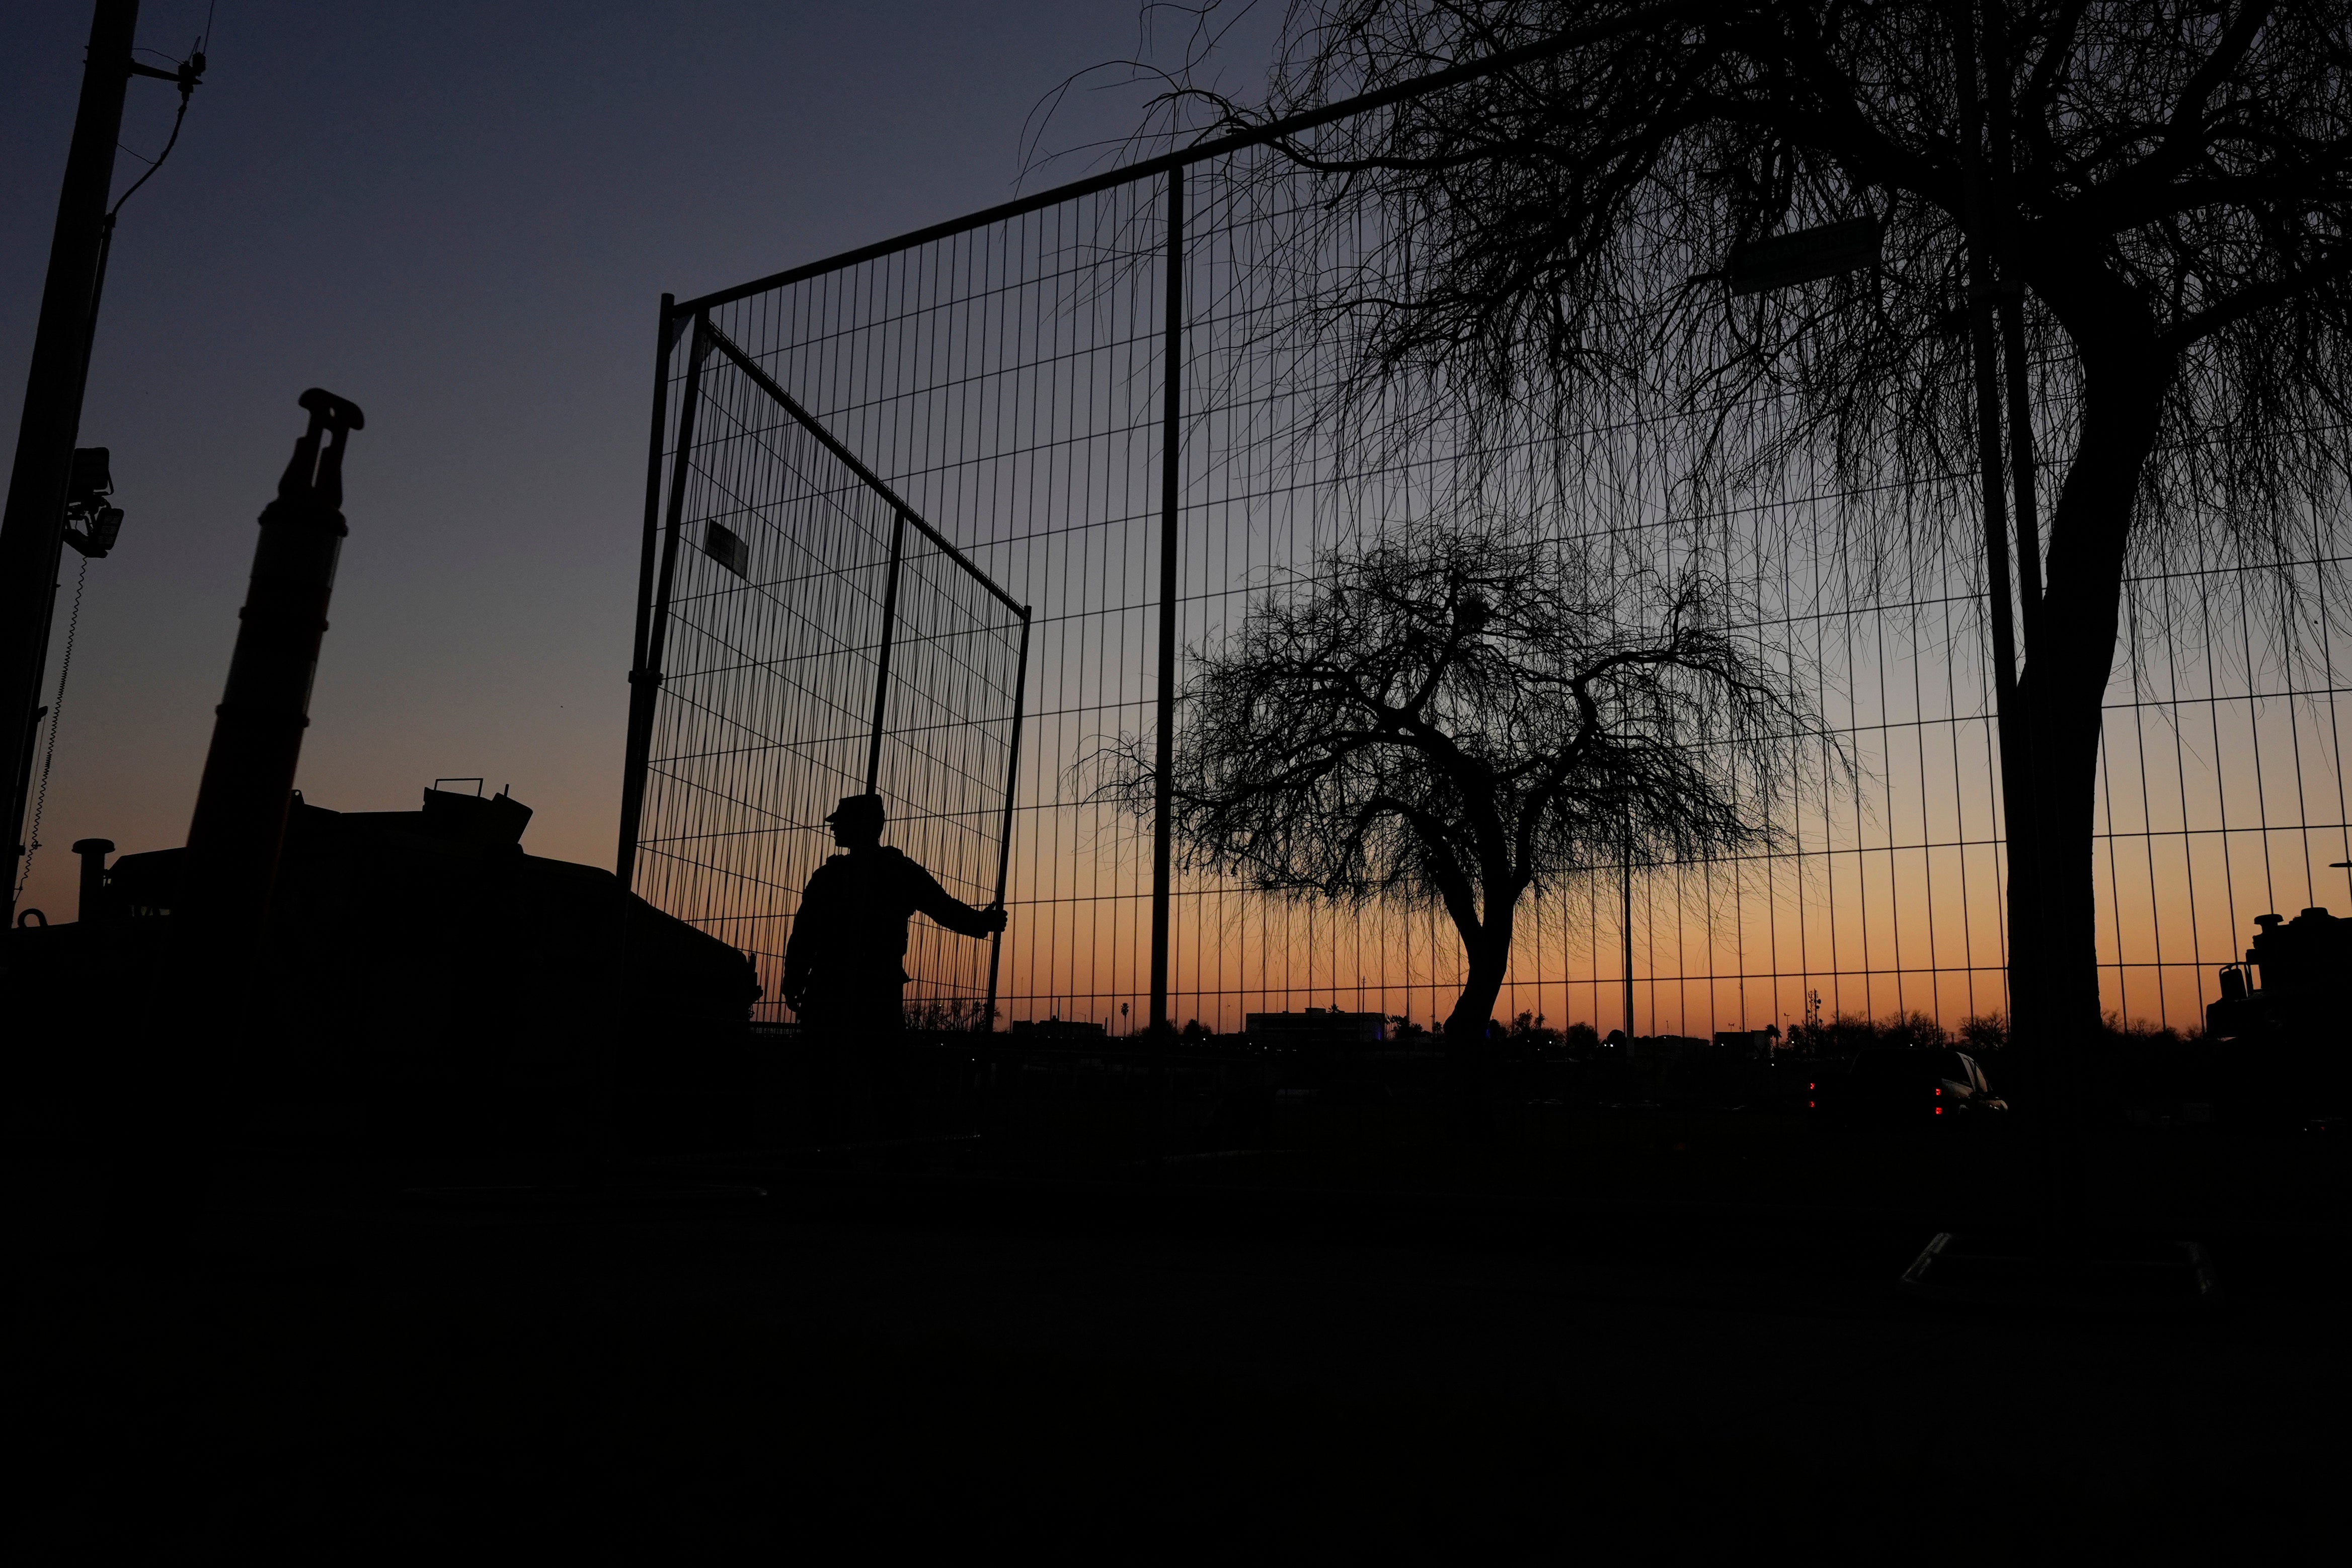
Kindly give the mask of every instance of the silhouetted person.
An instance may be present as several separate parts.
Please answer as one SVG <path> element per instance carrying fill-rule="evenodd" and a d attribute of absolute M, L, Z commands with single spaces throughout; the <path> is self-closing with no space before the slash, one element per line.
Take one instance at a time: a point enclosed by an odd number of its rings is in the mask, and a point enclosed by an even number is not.
<path fill-rule="evenodd" d="M 898 849 L 879 843 L 887 815 L 878 795 L 845 796 L 826 820 L 844 852 L 829 858 L 808 879 L 785 954 L 784 998 L 811 1032 L 810 1047 L 819 1126 L 834 1119 L 838 1098 L 847 1089 L 864 1105 L 890 1089 L 904 1022 L 905 957 L 909 917 L 919 911 L 946 929 L 976 938 L 1004 931 L 1007 914 L 1001 909 L 974 909 L 949 894 L 924 868 Z"/>

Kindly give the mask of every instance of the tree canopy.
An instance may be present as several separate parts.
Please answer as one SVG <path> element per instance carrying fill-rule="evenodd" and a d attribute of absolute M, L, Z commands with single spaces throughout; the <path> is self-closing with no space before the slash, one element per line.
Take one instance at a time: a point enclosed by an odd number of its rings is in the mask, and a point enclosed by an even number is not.
<path fill-rule="evenodd" d="M 1725 585 L 1703 576 L 1599 579 L 1571 546 L 1498 525 L 1423 522 L 1396 527 L 1361 548 L 1327 552 L 1306 581 L 1260 592 L 1237 635 L 1197 654 L 1186 682 L 1171 783 L 1177 838 L 1192 868 L 1234 875 L 1262 889 L 1360 903 L 1379 895 L 1444 907 L 1464 940 L 1469 977 L 1448 1027 L 1483 1030 L 1508 965 L 1516 905 L 1527 889 L 1633 858 L 1643 864 L 1717 856 L 1769 838 L 1769 803 L 1819 744 L 1819 730 L 1790 672 L 1736 621 Z M 1155 778 L 1147 745 L 1129 736 L 1117 752 L 1110 787 L 1148 813 Z"/>
<path fill-rule="evenodd" d="M 1265 113 L 1276 116 L 1619 16 L 1676 13 L 1599 43 L 1319 131 L 1292 159 L 1323 175 L 1324 226 L 1379 236 L 1315 302 L 1370 376 L 1352 387 L 1360 399 L 1414 378 L 1470 414 L 1542 409 L 1555 424 L 1576 422 L 1637 381 L 1724 419 L 1778 418 L 1782 438 L 1834 456 L 1853 487 L 1945 482 L 1974 466 L 1965 323 L 1969 143 L 1957 89 L 1975 7 L 1929 0 L 1663 6 L 1565 0 L 1314 0 L 1295 5 Z M 2042 400 L 2061 453 L 2080 440 L 2081 405 L 2105 351 L 2172 362 L 2152 387 L 2159 420 L 2138 479 L 2152 501 L 2142 523 L 2275 527 L 2296 500 L 2337 493 L 2352 303 L 2352 24 L 2339 6 L 2071 2 L 2008 5 L 2001 31 L 2010 158 L 1990 178 L 2011 220 L 2011 271 L 2024 286 Z M 1885 226 L 1880 268 L 1771 294 L 1738 298 L 1722 287 L 1725 260 L 1746 242 L 1856 216 Z M 1789 444 L 1746 444 L 1686 452 L 1690 470 L 1723 481 L 1789 455 Z"/>

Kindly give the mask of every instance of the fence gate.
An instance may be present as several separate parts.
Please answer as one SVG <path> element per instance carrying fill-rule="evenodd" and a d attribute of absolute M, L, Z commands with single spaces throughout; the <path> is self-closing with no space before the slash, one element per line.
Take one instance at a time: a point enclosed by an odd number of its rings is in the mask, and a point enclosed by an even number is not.
<path fill-rule="evenodd" d="M 782 1020 L 782 958 L 803 887 L 834 846 L 824 819 L 841 795 L 870 790 L 882 795 L 892 823 L 887 837 L 966 903 L 986 905 L 1004 899 L 1031 616 L 703 314 L 664 334 L 642 566 L 618 872 L 633 891 L 749 953 L 765 990 L 755 1016 Z M 985 1027 L 994 1016 L 1001 937 L 985 947 L 918 921 L 908 955 L 909 1022 L 923 1027 Z"/>

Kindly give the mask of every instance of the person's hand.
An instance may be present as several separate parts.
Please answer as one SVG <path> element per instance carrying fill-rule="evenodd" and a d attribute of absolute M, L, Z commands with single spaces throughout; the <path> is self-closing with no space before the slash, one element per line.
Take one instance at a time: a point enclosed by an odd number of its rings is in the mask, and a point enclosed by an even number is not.
<path fill-rule="evenodd" d="M 982 911 L 984 927 L 989 935 L 1002 933 L 1006 930 L 1008 922 L 1008 913 L 1002 906 L 989 908 Z"/>

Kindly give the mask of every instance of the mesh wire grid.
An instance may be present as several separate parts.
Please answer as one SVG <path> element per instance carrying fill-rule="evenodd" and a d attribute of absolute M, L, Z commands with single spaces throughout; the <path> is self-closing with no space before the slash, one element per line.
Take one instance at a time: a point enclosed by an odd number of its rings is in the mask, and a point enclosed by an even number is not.
<path fill-rule="evenodd" d="M 663 682 L 653 712 L 633 879 L 642 896 L 753 955 L 768 1018 L 782 1016 L 782 961 L 803 887 L 834 846 L 825 817 L 840 797 L 875 788 L 898 827 L 893 837 L 960 900 L 983 906 L 996 898 L 1024 637 L 1021 616 L 851 461 L 844 459 L 731 345 L 706 328 L 686 333 L 678 347 L 683 459 L 670 464 L 672 502 L 652 595 Z M 985 1016 L 993 951 L 920 924 L 908 956 L 913 1001 L 928 1022 L 964 1027 Z"/>
<path fill-rule="evenodd" d="M 883 774 L 902 843 L 969 899 L 988 782 L 1012 745 L 1001 716 L 1024 698 L 999 1013 L 1140 1028 L 1149 983 L 1150 826 L 1094 794 L 1104 742 L 1153 725 L 1167 177 L 1158 174 L 690 305 L 1013 599 L 1034 608 L 1025 693 L 1008 689 L 1007 640 L 970 582 L 936 581 L 937 643 L 895 669 Z M 1745 493 L 1696 508 L 1674 486 L 1670 455 L 1713 410 L 1661 412 L 1631 396 L 1566 430 L 1531 426 L 1519 445 L 1529 483 L 1508 496 L 1566 541 L 1639 562 L 1701 561 L 1742 589 L 1759 648 L 1804 679 L 1855 769 L 1799 765 L 1769 791 L 1780 841 L 1739 858 L 1633 868 L 1631 914 L 1636 1032 L 1698 1035 L 1835 1016 L 1928 1012 L 1948 1026 L 2004 1010 L 2003 858 L 1979 552 L 1969 509 L 1861 552 L 1843 523 L 1883 500 L 1798 463 Z M 2345 839 L 2333 519 L 2313 519 L 2308 549 L 2261 563 L 2214 556 L 2132 575 L 2105 733 L 2095 860 L 2105 1004 L 2132 1020 L 2190 1026 L 2263 911 L 2327 904 Z M 813 854 L 812 814 L 857 780 L 889 519 L 720 372 L 689 446 L 688 519 L 719 520 L 780 562 L 771 590 L 722 583 L 717 563 L 688 552 L 706 650 L 671 654 L 646 794 L 639 890 L 772 962 Z M 1311 590 L 1320 552 L 1456 501 L 1473 476 L 1444 416 L 1400 406 L 1380 441 L 1330 419 L 1345 361 L 1302 322 L 1352 259 L 1344 236 L 1318 251 L 1297 244 L 1305 198 L 1244 152 L 1191 167 L 1186 179 L 1178 496 L 1180 658 L 1217 647 L 1258 595 Z M 1235 1030 L 1247 1012 L 1321 1005 L 1440 1020 L 1461 983 L 1460 943 L 1433 909 L 1290 900 L 1191 873 L 1174 881 L 1171 1016 Z M 1624 872 L 1601 865 L 1531 891 L 1499 1011 L 1612 1027 L 1622 1021 Z M 919 1004 L 969 995 L 970 945 L 928 931 L 910 960 Z M 673 481 L 691 344 L 682 331 L 667 372 L 658 480 Z M 749 654 L 732 622 L 756 602 L 796 655 Z"/>

